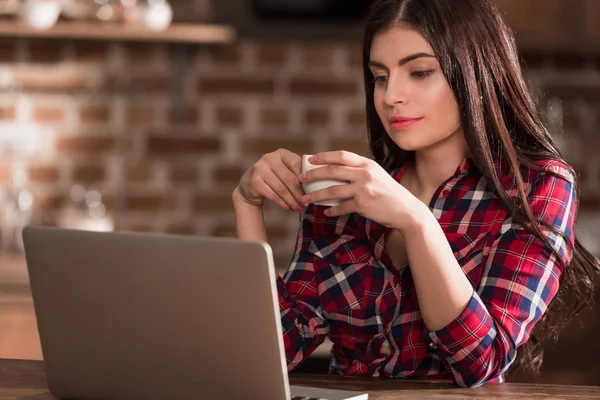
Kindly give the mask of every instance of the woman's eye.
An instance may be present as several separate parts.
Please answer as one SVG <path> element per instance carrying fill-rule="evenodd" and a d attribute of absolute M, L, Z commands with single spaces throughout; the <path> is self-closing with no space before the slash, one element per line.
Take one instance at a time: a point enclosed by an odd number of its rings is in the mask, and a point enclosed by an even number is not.
<path fill-rule="evenodd" d="M 425 78 L 435 71 L 432 70 L 428 70 L 424 71 L 415 71 L 411 73 L 411 77 L 412 75 L 414 78 L 421 79 Z"/>
<path fill-rule="evenodd" d="M 388 79 L 388 77 L 386 76 L 375 76 L 373 80 L 373 83 L 377 85 L 381 85 L 386 83 Z"/>

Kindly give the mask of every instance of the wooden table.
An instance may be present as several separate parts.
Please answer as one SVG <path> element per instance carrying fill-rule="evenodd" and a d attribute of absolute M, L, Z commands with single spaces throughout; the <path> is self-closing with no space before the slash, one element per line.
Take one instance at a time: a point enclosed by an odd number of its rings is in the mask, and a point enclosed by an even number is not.
<path fill-rule="evenodd" d="M 291 373 L 290 378 L 290 384 L 364 391 L 369 392 L 369 400 L 422 399 L 514 399 L 518 398 L 529 399 L 600 399 L 600 387 L 590 386 L 542 385 L 522 384 L 490 384 L 474 389 L 462 389 L 448 383 L 429 381 L 390 380 L 386 379 L 342 377 L 332 377 L 319 375 L 297 374 Z M 8 399 L 37 400 L 48 400 L 54 398 L 48 393 L 44 372 L 43 361 L 32 361 L 0 359 L 0 400 Z"/>

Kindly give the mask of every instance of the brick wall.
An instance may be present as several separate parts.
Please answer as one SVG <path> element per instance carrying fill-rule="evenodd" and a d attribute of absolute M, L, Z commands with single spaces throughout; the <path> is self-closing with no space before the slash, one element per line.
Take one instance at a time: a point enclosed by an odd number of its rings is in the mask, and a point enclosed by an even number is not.
<path fill-rule="evenodd" d="M 171 45 L 91 42 L 81 41 L 4 39 L 0 43 L 1 65 L 0 120 L 4 123 L 27 123 L 39 129 L 40 152 L 29 160 L 29 176 L 38 209 L 51 224 L 64 206 L 71 186 L 76 182 L 101 191 L 108 209 L 115 216 L 118 229 L 226 236 L 234 235 L 234 224 L 229 196 L 242 173 L 264 153 L 282 147 L 301 154 L 334 149 L 346 149 L 367 154 L 360 67 L 360 49 L 357 44 L 339 43 L 316 44 L 247 42 L 219 47 L 186 47 L 181 50 L 188 61 L 186 70 L 176 80 L 174 60 L 177 51 Z M 600 113 L 600 59 L 553 56 L 543 57 L 525 54 L 529 82 L 542 99 L 541 104 L 565 152 L 582 176 L 582 224 L 592 228 L 600 219 L 598 176 L 600 164 L 600 142 L 596 130 Z M 297 215 L 269 207 L 266 218 L 278 263 L 283 266 L 290 258 L 297 226 Z M 11 161 L 4 159 L 0 161 L 0 183 L 7 184 L 10 175 Z"/>

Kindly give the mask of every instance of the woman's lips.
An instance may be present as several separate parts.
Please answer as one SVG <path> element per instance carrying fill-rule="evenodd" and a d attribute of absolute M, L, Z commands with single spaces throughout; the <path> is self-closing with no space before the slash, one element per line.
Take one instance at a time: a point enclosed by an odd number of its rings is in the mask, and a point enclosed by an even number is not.
<path fill-rule="evenodd" d="M 419 119 L 414 119 L 398 121 L 394 122 L 391 123 L 392 129 L 396 130 L 400 130 L 405 129 L 410 126 L 421 120 L 423 118 L 417 118 Z"/>

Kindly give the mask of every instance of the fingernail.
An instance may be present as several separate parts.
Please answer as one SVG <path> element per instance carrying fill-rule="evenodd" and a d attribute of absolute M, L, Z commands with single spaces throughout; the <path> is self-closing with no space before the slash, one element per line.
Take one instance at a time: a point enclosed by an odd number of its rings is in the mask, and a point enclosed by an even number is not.
<path fill-rule="evenodd" d="M 317 161 L 317 157 L 316 156 L 312 156 L 307 160 L 312 163 L 313 162 Z"/>
<path fill-rule="evenodd" d="M 302 197 L 302 203 L 307 204 L 311 203 L 310 202 L 310 195 L 308 194 Z"/>
<path fill-rule="evenodd" d="M 301 174 L 298 176 L 298 180 L 301 182 L 303 182 L 306 178 L 305 174 Z"/>

